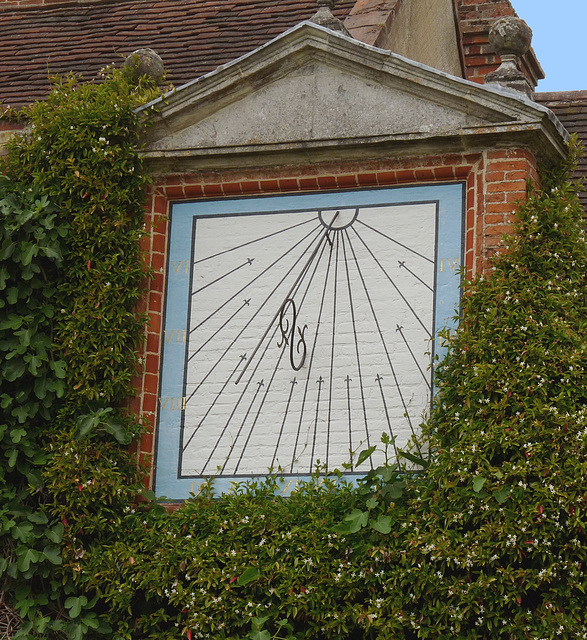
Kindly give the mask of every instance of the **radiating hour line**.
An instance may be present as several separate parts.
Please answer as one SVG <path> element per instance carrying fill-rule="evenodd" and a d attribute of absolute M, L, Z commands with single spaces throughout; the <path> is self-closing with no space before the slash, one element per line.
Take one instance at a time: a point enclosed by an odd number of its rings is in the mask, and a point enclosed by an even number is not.
<path fill-rule="evenodd" d="M 322 293 L 322 297 L 315 332 L 311 355 L 310 357 L 303 398 L 300 411 L 300 415 L 290 469 L 290 472 L 293 472 L 302 424 L 305 405 L 310 378 L 314 355 L 318 339 L 321 319 L 324 306 L 325 293 L 329 277 L 333 251 L 333 245 L 330 245 L 330 249 L 328 253 L 328 263 L 324 280 L 324 285 Z"/>
<path fill-rule="evenodd" d="M 244 453 L 248 446 L 249 442 L 266 400 L 280 365 L 282 357 L 286 353 L 286 349 L 282 349 L 274 367 L 270 380 L 266 386 L 264 394 L 260 404 L 257 410 L 257 413 L 249 430 L 249 432 L 241 451 L 238 461 L 234 469 L 234 473 L 236 474 L 244 455 Z"/>
<path fill-rule="evenodd" d="M 197 294 L 220 281 L 246 266 L 251 266 L 255 259 L 256 258 L 247 258 L 247 260 L 242 264 L 225 273 L 209 283 L 192 292 L 191 297 Z"/>
<path fill-rule="evenodd" d="M 397 463 L 400 470 L 401 470 L 401 466 L 399 454 L 396 443 L 396 439 L 394 435 L 388 410 L 383 389 L 382 383 L 383 377 L 379 374 L 377 374 L 376 379 L 378 383 L 381 395 L 383 405 L 389 430 L 392 443 L 395 451 Z"/>
<path fill-rule="evenodd" d="M 240 337 L 250 325 L 268 302 L 272 296 L 279 287 L 284 282 L 288 275 L 287 273 L 277 284 L 265 299 L 254 314 L 240 331 L 206 375 L 198 384 L 194 390 L 187 399 L 187 402 L 189 402 L 216 368 L 224 358 Z M 302 260 L 307 251 L 306 249 L 296 261 L 293 266 L 292 269 Z"/>
<path fill-rule="evenodd" d="M 351 405 L 350 383 L 352 380 L 348 374 L 345 380 L 347 387 L 347 399 L 348 421 L 349 449 L 349 452 L 352 452 L 353 448 L 352 443 L 352 428 Z M 353 460 L 351 454 L 351 465 L 350 470 L 352 471 L 354 468 Z"/>
<path fill-rule="evenodd" d="M 430 380 L 430 376 L 425 374 L 421 367 L 419 362 L 407 340 L 403 332 L 403 327 L 397 324 L 396 332 L 399 332 L 410 353 L 410 354 L 428 387 L 431 392 L 432 386 Z"/>
<path fill-rule="evenodd" d="M 184 452 L 191 442 L 197 432 L 203 424 L 205 420 L 214 407 L 232 378 L 235 374 L 237 370 L 242 364 L 245 359 L 246 359 L 246 355 L 241 355 L 239 361 L 236 366 L 231 373 L 212 402 L 208 407 L 206 412 L 198 424 L 192 432 L 187 442 L 182 449 L 182 453 Z"/>
<path fill-rule="evenodd" d="M 316 382 L 318 385 L 318 391 L 317 395 L 315 416 L 314 425 L 314 435 L 312 443 L 312 447 L 310 459 L 310 463 L 309 467 L 311 472 L 313 467 L 317 436 L 318 425 L 318 421 L 320 406 L 320 401 L 321 397 L 322 387 L 325 381 L 321 375 Z"/>
<path fill-rule="evenodd" d="M 233 440 L 228 453 L 220 470 L 218 471 L 221 476 L 224 472 L 227 464 L 231 457 L 233 451 L 239 438 L 245 423 L 247 420 L 253 406 L 259 393 L 264 385 L 264 380 L 262 380 L 257 382 L 257 388 L 249 405 L 236 435 Z M 215 449 L 211 452 L 214 453 Z M 202 473 L 205 471 L 203 469 Z"/>
<path fill-rule="evenodd" d="M 202 468 L 201 474 L 203 475 L 205 471 L 229 426 L 231 421 L 247 391 L 248 387 L 256 373 L 261 361 L 260 359 L 241 392 L 240 396 L 236 402 L 228 419 L 216 441 L 216 442 L 206 462 Z M 277 332 L 278 327 L 276 327 L 272 335 L 265 348 L 265 352 L 266 352 Z M 231 453 L 234 446 L 234 440 L 230 451 Z M 223 469 L 226 463 L 226 459 L 223 467 Z"/>
<path fill-rule="evenodd" d="M 229 324 L 240 311 L 250 304 L 250 298 L 245 300 L 241 306 L 224 322 L 222 326 L 207 339 L 196 351 L 192 352 L 188 358 L 188 362 L 195 356 L 213 339 Z"/>
<path fill-rule="evenodd" d="M 312 216 L 309 219 L 291 226 L 244 243 L 240 245 L 235 246 L 228 249 L 206 257 L 193 262 L 193 265 L 199 264 L 206 261 L 226 254 L 269 238 L 289 231 L 298 227 L 308 224 L 316 219 L 317 212 L 308 212 Z"/>
<path fill-rule="evenodd" d="M 359 240 L 365 247 L 381 270 L 400 296 L 415 318 L 425 331 L 430 338 L 432 338 L 432 334 L 428 328 L 420 318 L 408 301 L 406 297 L 388 273 L 370 248 L 354 228 L 351 228 Z"/>
<path fill-rule="evenodd" d="M 399 261 L 398 259 L 399 267 L 404 269 L 409 273 L 417 280 L 426 287 L 432 292 L 433 292 L 433 288 L 415 273 L 409 268 L 406 266 L 405 261 Z"/>
<path fill-rule="evenodd" d="M 291 402 L 295 387 L 298 383 L 295 376 L 290 383 L 291 387 L 287 402 L 284 413 L 278 437 L 275 447 L 273 455 L 271 464 L 271 468 L 274 468 L 276 462 L 277 454 L 281 441 Z"/>
<path fill-rule="evenodd" d="M 333 301 L 332 330 L 330 369 L 329 393 L 326 450 L 326 471 L 329 467 L 330 438 L 331 432 L 332 405 L 334 374 L 335 339 L 336 334 L 337 318 L 337 294 L 338 272 L 338 268 L 340 244 L 340 233 L 335 233 L 336 248 L 334 280 Z"/>
<path fill-rule="evenodd" d="M 434 264 L 434 260 L 429 257 L 424 255 L 394 239 L 377 229 L 371 226 L 360 219 L 358 219 L 357 222 L 384 237 L 394 243 L 400 246 L 408 251 L 433 264 Z"/>
<path fill-rule="evenodd" d="M 345 230 L 351 251 L 353 255 L 358 273 L 370 307 L 380 338 L 383 347 L 400 397 L 408 423 L 413 434 L 415 434 L 412 423 L 404 397 L 390 356 L 388 348 L 369 294 L 368 289 L 357 258 L 355 251 L 348 234 Z"/>
<path fill-rule="evenodd" d="M 353 329 L 354 342 L 357 361 L 357 369 L 359 380 L 359 387 L 363 412 L 367 445 L 370 446 L 370 438 L 368 428 L 367 414 L 366 407 L 360 356 L 358 338 L 356 331 L 356 321 L 354 308 L 350 274 L 345 239 L 350 243 L 348 232 L 345 228 L 345 232 L 342 238 L 343 255 L 347 279 L 347 284 L 349 299 L 349 303 L 351 314 L 351 322 Z M 372 469 L 373 467 L 370 457 L 369 458 Z"/>
<path fill-rule="evenodd" d="M 310 245 L 303 253 L 301 257 L 305 255 L 311 246 L 322 234 L 321 230 L 322 224 L 313 229 L 294 245 L 267 267 L 259 274 L 245 285 L 237 292 L 229 298 L 212 313 L 206 318 L 193 328 L 190 330 L 190 334 L 197 330 L 227 305 L 255 282 L 262 277 L 279 262 L 300 245 L 309 237 L 313 234 L 317 236 L 311 240 Z M 295 266 L 300 260 L 301 258 L 296 261 Z"/>

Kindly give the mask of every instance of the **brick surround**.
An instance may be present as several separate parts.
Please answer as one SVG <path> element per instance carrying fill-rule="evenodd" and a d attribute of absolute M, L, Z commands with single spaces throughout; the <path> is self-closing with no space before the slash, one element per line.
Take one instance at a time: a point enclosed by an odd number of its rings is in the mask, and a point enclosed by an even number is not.
<path fill-rule="evenodd" d="M 130 403 L 131 410 L 142 415 L 150 426 L 150 432 L 143 437 L 137 452 L 140 462 L 148 468 L 152 477 L 161 348 L 161 338 L 167 242 L 167 217 L 170 205 L 174 201 L 317 191 L 457 181 L 466 183 L 465 264 L 470 273 L 481 273 L 490 270 L 490 257 L 500 249 L 503 234 L 512 231 L 517 205 L 526 198 L 527 181 L 537 179 L 535 158 L 526 150 L 495 150 L 469 154 L 456 154 L 434 157 L 333 163 L 265 169 L 231 170 L 182 175 L 167 175 L 156 179 L 149 192 L 146 210 L 146 223 L 152 234 L 143 241 L 143 247 L 150 260 L 154 275 L 142 309 L 148 313 L 149 325 L 145 332 L 144 370 L 135 382 L 139 394 Z"/>

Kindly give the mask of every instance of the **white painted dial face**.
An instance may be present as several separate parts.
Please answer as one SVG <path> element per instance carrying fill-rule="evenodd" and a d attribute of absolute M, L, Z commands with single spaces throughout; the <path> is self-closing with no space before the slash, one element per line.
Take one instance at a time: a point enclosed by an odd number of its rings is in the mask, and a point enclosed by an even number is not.
<path fill-rule="evenodd" d="M 258 199 L 262 206 L 231 212 L 226 200 L 221 213 L 198 206 L 170 251 L 160 422 L 158 466 L 175 465 L 178 480 L 198 480 L 212 476 L 228 480 L 274 473 L 295 477 L 310 475 L 317 467 L 330 471 L 350 462 L 350 472 L 365 472 L 384 461 L 380 452 L 357 467 L 353 461 L 360 450 L 379 443 L 383 432 L 395 442 L 388 452 L 393 459 L 410 442 L 431 402 L 432 364 L 437 326 L 439 287 L 447 277 L 452 313 L 458 297 L 458 266 L 461 246 L 460 235 L 448 255 L 439 256 L 439 200 L 374 202 L 349 205 L 293 208 L 291 197 L 272 211 L 265 199 Z M 177 447 L 168 464 L 162 450 L 166 429 Z"/>

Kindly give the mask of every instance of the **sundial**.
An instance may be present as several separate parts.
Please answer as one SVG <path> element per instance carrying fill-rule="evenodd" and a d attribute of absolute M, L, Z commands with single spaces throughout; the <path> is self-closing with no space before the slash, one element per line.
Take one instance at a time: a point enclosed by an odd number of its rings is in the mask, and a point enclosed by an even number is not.
<path fill-rule="evenodd" d="M 433 391 L 431 363 L 441 348 L 436 337 L 438 329 L 452 322 L 459 299 L 459 267 L 462 256 L 463 186 L 455 184 L 404 188 L 176 203 L 171 212 L 157 452 L 156 491 L 169 497 L 184 498 L 204 480 L 214 476 L 221 491 L 235 481 L 277 472 L 289 485 L 317 469 L 331 471 L 351 461 L 348 472 L 358 474 L 383 461 L 377 455 L 356 468 L 352 453 L 379 442 L 383 432 L 393 440 L 392 456 L 409 444 L 430 404 Z"/>

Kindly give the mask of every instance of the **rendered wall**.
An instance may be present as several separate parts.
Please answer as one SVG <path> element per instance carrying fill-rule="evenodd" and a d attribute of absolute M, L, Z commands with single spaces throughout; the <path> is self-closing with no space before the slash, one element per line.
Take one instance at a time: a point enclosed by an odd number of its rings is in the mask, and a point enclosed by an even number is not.
<path fill-rule="evenodd" d="M 383 47 L 408 58 L 456 76 L 462 76 L 462 69 L 457 45 L 458 39 L 455 22 L 453 0 L 404 0 L 391 27 L 389 36 Z"/>

